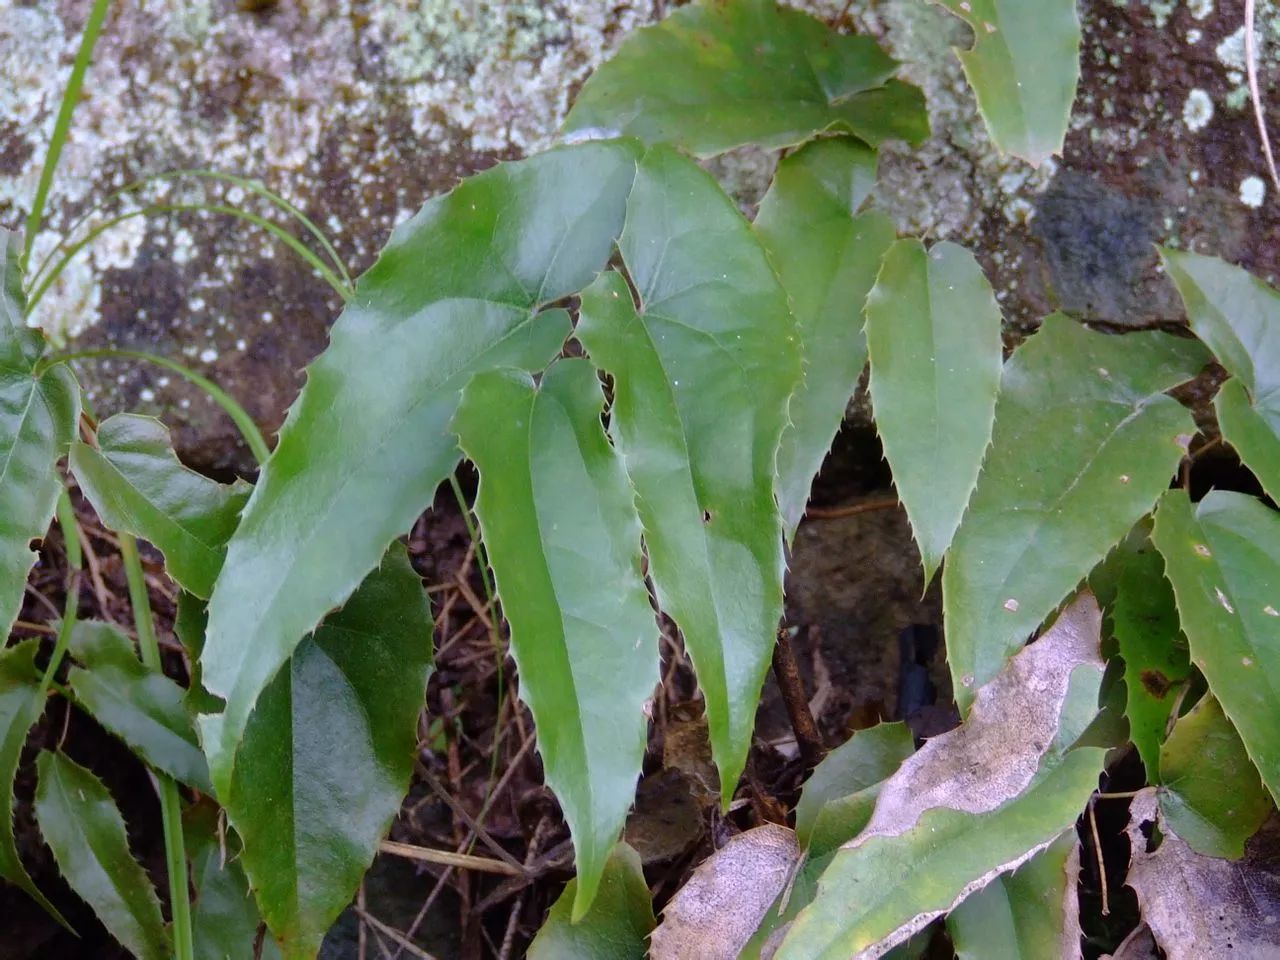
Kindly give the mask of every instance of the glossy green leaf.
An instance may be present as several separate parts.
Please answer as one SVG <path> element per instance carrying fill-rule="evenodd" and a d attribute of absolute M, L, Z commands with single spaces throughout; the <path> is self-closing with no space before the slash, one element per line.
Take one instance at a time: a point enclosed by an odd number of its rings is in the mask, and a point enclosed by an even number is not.
<path fill-rule="evenodd" d="M 958 703 L 966 710 L 975 689 L 995 675 L 1006 660 L 1151 506 L 1168 483 L 1195 428 L 1189 413 L 1163 392 L 1195 375 L 1208 359 L 1200 344 L 1152 331 L 1113 337 L 1089 331 L 1063 315 L 1053 315 L 1011 358 L 1004 371 L 991 448 L 948 558 L 943 578 L 948 655 Z"/>
<path fill-rule="evenodd" d="M 360 281 L 356 297 L 332 329 L 329 349 L 308 368 L 308 381 L 289 416 L 228 548 L 227 562 L 211 597 L 203 678 L 210 692 L 228 701 L 224 715 L 202 719 L 203 739 L 215 786 L 224 797 L 239 737 L 261 690 L 325 613 L 341 604 L 379 561 L 389 542 L 408 529 L 458 462 L 457 442 L 448 429 L 462 388 L 475 372 L 505 365 L 540 370 L 560 349 L 570 326 L 566 312 L 544 307 L 580 289 L 605 265 L 621 227 L 638 151 L 631 141 L 567 147 L 488 170 L 433 201 L 396 230 L 380 259 Z"/>
<path fill-rule="evenodd" d="M 19 611 L 27 577 L 37 557 L 29 544 L 45 537 L 62 484 L 55 465 L 65 453 L 74 435 L 80 408 L 79 388 L 69 369 L 60 363 L 37 375 L 36 370 L 46 345 L 40 331 L 26 327 L 16 235 L 0 229 L 0 319 L 0 630 L 7 636 Z"/>
<path fill-rule="evenodd" d="M 1117 578 L 1115 599 L 1110 612 L 1112 631 L 1124 662 L 1124 677 L 1127 694 L 1125 713 L 1129 722 L 1129 737 L 1138 751 L 1150 780 L 1154 781 L 1160 774 L 1160 746 L 1165 740 L 1171 713 L 1179 699 L 1179 692 L 1191 671 L 1189 648 L 1183 640 L 1172 588 L 1164 575 L 1164 563 L 1155 547 L 1147 540 L 1127 556 Z"/>
<path fill-rule="evenodd" d="M 866 331 L 871 363 L 870 390 L 878 429 L 899 496 L 909 517 L 921 555 L 926 582 L 931 581 L 958 527 L 975 484 L 991 436 L 1003 360 L 1001 330 L 1002 314 L 980 265 L 964 247 L 940 242 L 928 250 L 916 239 L 899 240 L 887 253 L 876 283 L 866 302 Z"/>
<path fill-rule="evenodd" d="M 37 759 L 37 786 L 35 807 L 40 830 L 51 850 L 61 874 L 74 891 L 89 905 L 109 932 L 139 960 L 171 960 L 172 950 L 154 888 L 143 869 L 130 854 L 124 821 L 110 793 L 96 776 L 58 752 L 43 751 Z"/>
<path fill-rule="evenodd" d="M 790 400 L 789 421 L 779 448 L 777 492 L 787 534 L 792 536 L 805 512 L 812 483 L 839 428 L 866 362 L 866 348 L 862 328 L 862 308 L 883 256 L 896 235 L 890 220 L 880 213 L 857 214 L 875 183 L 877 154 L 853 138 L 826 138 L 809 144 L 781 161 L 773 183 L 763 200 L 754 226 L 791 300 L 800 339 L 804 378 Z"/>
<path fill-rule="evenodd" d="M 624 279 L 608 273 L 584 292 L 577 335 L 595 363 L 614 377 L 610 430 L 634 485 L 659 605 L 681 628 L 706 700 L 710 737 L 725 799 L 732 795 L 749 747 L 758 699 L 782 611 L 783 525 L 774 493 L 776 459 L 790 395 L 801 378 L 795 329 L 786 298 L 757 239 L 732 202 L 705 171 L 669 147 L 655 147 L 642 160 L 628 204 L 620 251 L 641 300 L 638 312 Z"/>
<path fill-rule="evenodd" d="M 1075 600 L 1041 638 L 1018 654 L 995 679 L 980 690 L 964 725 L 929 741 L 882 785 L 873 817 L 857 838 L 841 847 L 820 879 L 817 898 L 797 917 L 777 954 L 777 960 L 840 960 L 857 955 L 876 956 L 901 943 L 1003 873 L 1020 866 L 1071 828 L 1093 791 L 1104 763 L 1104 748 L 1072 746 L 1096 716 L 1103 667 L 1099 652 L 1101 614 L 1091 594 Z"/>
<path fill-rule="evenodd" d="M 644 960 L 647 954 L 646 940 L 655 923 L 651 900 L 637 852 L 625 844 L 619 844 L 608 858 L 590 911 L 575 923 L 571 917 L 577 898 L 578 879 L 571 880 L 553 906 L 527 953 L 528 960 Z"/>
<path fill-rule="evenodd" d="M 1273 798 L 1280 798 L 1280 679 L 1280 515 L 1249 496 L 1223 491 L 1212 491 L 1194 509 L 1184 491 L 1169 491 L 1162 499 L 1157 513 L 1153 539 L 1164 558 L 1193 659 L 1238 732 Z"/>
<path fill-rule="evenodd" d="M 553 363 L 537 388 L 527 374 L 497 370 L 477 375 L 466 388 L 454 424 L 464 450 L 482 475 L 475 509 L 511 632 L 511 650 L 520 672 L 520 694 L 533 712 L 546 780 L 558 796 L 574 841 L 578 879 L 573 917 L 580 920 L 590 905 L 632 802 L 645 751 L 648 724 L 643 707 L 658 682 L 658 629 L 643 577 L 640 526 L 627 476 L 602 427 L 604 399 L 594 368 L 582 359 Z"/>
<path fill-rule="evenodd" d="M 973 49 L 958 52 L 989 133 L 1000 150 L 1023 158 L 1037 168 L 1053 154 L 1061 153 L 1080 76 L 1081 25 L 1074 0 L 934 0 L 970 24 L 975 38 Z"/>
<path fill-rule="evenodd" d="M 210 790 L 207 766 L 199 746 L 187 700 L 187 691 L 164 675 L 148 669 L 136 655 L 132 641 L 114 625 L 99 621 L 82 621 L 75 624 L 70 643 L 71 654 L 84 665 L 71 668 L 66 681 L 78 704 L 154 768 L 207 794 Z"/>
<path fill-rule="evenodd" d="M 1280 500 L 1280 293 L 1244 270 L 1216 258 L 1162 248 L 1161 257 L 1182 298 L 1193 330 L 1235 379 L 1226 383 L 1215 401 L 1223 437 L 1234 447 L 1273 499 Z"/>
<path fill-rule="evenodd" d="M 230 821 L 243 840 L 242 865 L 254 888 L 261 911 L 287 958 L 313 958 L 326 931 L 351 898 L 397 811 L 409 784 L 416 741 L 416 729 L 431 661 L 432 621 L 426 595 L 402 545 L 397 544 L 340 611 L 329 616 L 313 637 L 306 639 L 264 691 L 246 729 L 225 804 Z"/>
<path fill-rule="evenodd" d="M 65 927 L 66 921 L 35 886 L 22 864 L 15 843 L 13 832 L 14 802 L 13 785 L 28 733 L 39 717 L 43 708 L 34 658 L 39 646 L 38 641 L 31 639 L 0 650 L 0 876 L 21 888 Z"/>
<path fill-rule="evenodd" d="M 71 445 L 70 464 L 83 492 L 109 528 L 144 538 L 164 554 L 166 571 L 182 588 L 202 598 L 208 598 L 226 553 L 226 543 L 233 533 L 251 488 L 242 481 L 228 487 L 185 468 L 172 450 L 168 428 L 153 418 L 121 413 L 102 422 L 97 429 L 97 448 L 78 441 Z"/>
<path fill-rule="evenodd" d="M 195 895 L 192 911 L 193 945 L 196 960 L 278 960 L 280 954 L 277 944 L 270 938 L 264 938 L 260 958 L 254 955 L 254 945 L 261 919 L 238 859 L 239 845 L 234 833 L 220 837 L 217 820 L 218 814 L 211 804 L 193 807 L 184 819 L 184 835 Z"/>
<path fill-rule="evenodd" d="M 1081 952 L 1077 888 L 1079 868 L 1079 842 L 1074 831 L 1068 831 L 1012 873 L 1001 876 L 960 904 L 947 918 L 947 925 L 959 960 L 1079 960 Z"/>
<path fill-rule="evenodd" d="M 1177 721 L 1161 752 L 1160 811 L 1176 834 L 1199 854 L 1238 860 L 1244 855 L 1246 841 L 1257 831 L 1274 807 L 1239 737 L 1219 703 L 1210 693 Z"/>
<path fill-rule="evenodd" d="M 885 723 L 855 733 L 850 739 L 827 755 L 804 784 L 795 813 L 796 831 L 802 845 L 808 847 L 817 826 L 827 813 L 827 808 L 888 778 L 915 749 L 913 735 L 904 723 Z M 852 839 L 861 828 L 846 834 L 840 842 Z"/>
<path fill-rule="evenodd" d="M 649 143 L 669 142 L 705 157 L 753 142 L 771 148 L 794 146 L 825 130 L 849 131 L 875 147 L 888 138 L 919 144 L 930 131 L 921 91 L 892 78 L 898 67 L 870 37 L 839 35 L 811 16 L 769 0 L 701 0 L 678 9 L 662 22 L 630 34 L 616 54 L 587 80 L 565 122 L 564 133 L 572 137 L 634 135 Z"/>

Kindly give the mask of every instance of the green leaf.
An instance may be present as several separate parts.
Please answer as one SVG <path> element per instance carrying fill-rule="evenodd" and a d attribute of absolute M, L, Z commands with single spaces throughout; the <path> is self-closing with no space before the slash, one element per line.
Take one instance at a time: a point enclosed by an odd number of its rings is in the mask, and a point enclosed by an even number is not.
<path fill-rule="evenodd" d="M 1172 587 L 1164 575 L 1164 563 L 1153 545 L 1144 540 L 1144 544 L 1128 555 L 1118 575 L 1115 601 L 1110 612 L 1113 633 L 1124 661 L 1124 677 L 1127 694 L 1125 713 L 1129 722 L 1129 737 L 1137 749 L 1150 779 L 1155 782 L 1160 773 L 1160 749 L 1167 732 L 1171 713 L 1179 698 L 1179 690 L 1191 673 L 1190 654 L 1181 633 Z"/>
<path fill-rule="evenodd" d="M 1233 724 L 1273 798 L 1280 798 L 1280 731 L 1274 719 L 1280 715 L 1280 516 L 1253 498 L 1220 490 L 1210 493 L 1194 509 L 1184 491 L 1170 491 L 1162 499 L 1157 512 L 1153 540 L 1163 555 L 1193 659 Z"/>
<path fill-rule="evenodd" d="M 227 541 L 234 531 L 251 488 L 241 481 L 231 486 L 220 484 L 183 466 L 172 449 L 168 429 L 156 419 L 130 414 L 119 414 L 100 423 L 97 433 L 97 449 L 79 440 L 71 444 L 70 463 L 83 492 L 107 527 L 146 539 L 164 554 L 167 573 L 184 589 L 207 600 L 223 561 Z"/>
<path fill-rule="evenodd" d="M 70 929 L 65 920 L 36 887 L 21 863 L 13 835 L 14 797 L 13 785 L 29 730 L 39 718 L 44 704 L 39 692 L 39 679 L 34 660 L 40 643 L 32 638 L 0 650 L 0 876 L 22 889 L 63 926 Z"/>
<path fill-rule="evenodd" d="M 202 719 L 202 734 L 215 786 L 225 796 L 237 743 L 258 695 L 307 632 L 350 595 L 396 536 L 407 530 L 460 459 L 455 438 L 447 430 L 462 389 L 476 371 L 504 366 L 540 369 L 559 351 L 570 326 L 566 312 L 544 307 L 582 288 L 605 265 L 622 225 L 625 201 L 634 176 L 637 147 L 629 141 L 557 149 L 524 161 L 495 166 L 435 200 L 398 228 L 377 262 L 361 280 L 354 300 L 331 330 L 329 349 L 308 368 L 308 381 L 292 410 L 228 548 L 227 561 L 212 594 L 203 664 L 206 688 L 227 700 L 226 714 Z"/>
<path fill-rule="evenodd" d="M 1103 666 L 1099 654 L 1100 611 L 1091 595 L 1085 594 L 1068 606 L 1044 636 L 1019 653 L 993 681 L 980 690 L 964 725 L 929 741 L 883 784 L 872 819 L 856 839 L 840 848 L 821 878 L 817 898 L 796 918 L 777 955 L 778 960 L 839 960 L 873 950 L 875 956 L 904 941 L 1002 873 L 1018 867 L 1071 828 L 1095 787 L 1107 751 L 1094 747 L 1071 747 L 1096 715 Z"/>
<path fill-rule="evenodd" d="M 790 400 L 790 418 L 779 448 L 777 491 L 786 532 L 791 537 L 805 512 L 812 482 L 838 430 L 866 362 L 866 347 L 862 329 L 862 307 L 884 254 L 895 237 L 894 225 L 881 213 L 856 214 L 875 184 L 877 154 L 853 138 L 824 138 L 782 159 L 772 185 L 762 202 L 754 225 L 790 298 L 799 333 L 804 378 Z"/>
<path fill-rule="evenodd" d="M 915 749 L 913 735 L 904 723 L 885 723 L 855 733 L 850 739 L 827 755 L 804 784 L 795 813 L 797 834 L 802 845 L 808 847 L 815 830 L 829 805 L 869 788 L 888 778 Z M 846 834 L 841 842 L 852 839 L 861 827 Z"/>
<path fill-rule="evenodd" d="M 527 953 L 528 960 L 644 960 L 647 954 L 646 940 L 655 923 L 651 901 L 638 854 L 626 844 L 619 844 L 607 860 L 592 907 L 586 915 L 576 922 L 572 920 L 573 907 L 577 899 L 577 879 L 571 880 L 553 906 Z"/>
<path fill-rule="evenodd" d="M 1074 832 L 1068 831 L 1012 873 L 1003 875 L 963 902 L 947 917 L 947 925 L 959 960 L 1039 960 L 1052 957 L 1069 958 L 1081 956 L 1077 887 L 1079 868 L 1079 842 Z"/>
<path fill-rule="evenodd" d="M 536 388 L 528 374 L 501 370 L 478 374 L 467 387 L 453 425 L 464 449 L 481 474 L 476 510 L 511 633 L 511 651 L 520 671 L 520 692 L 533 714 L 547 782 L 558 796 L 573 837 L 578 875 L 573 920 L 581 919 L 590 906 L 633 799 L 645 751 L 648 724 L 643 707 L 658 682 L 658 627 L 643 578 L 640 528 L 628 479 L 600 424 L 605 400 L 593 367 L 581 359 L 555 362 Z"/>
<path fill-rule="evenodd" d="M 74 624 L 69 650 L 84 666 L 71 668 L 66 681 L 79 705 L 154 768 L 207 794 L 211 791 L 205 759 L 200 750 L 191 714 L 187 705 L 187 691 L 162 674 L 148 669 L 135 653 L 132 641 L 114 625 L 99 621 L 80 621 Z"/>
<path fill-rule="evenodd" d="M 29 544 L 45 537 L 62 484 L 55 463 L 65 454 L 74 434 L 80 411 L 79 387 L 67 366 L 58 363 L 42 373 L 36 371 L 46 343 L 39 331 L 26 327 L 21 287 L 22 279 L 17 264 L 19 247 L 15 233 L 0 231 L 0 331 L 0 517 L 6 518 L 0 525 L 0 626 L 7 637 L 19 612 L 27 577 L 37 557 Z"/>
<path fill-rule="evenodd" d="M 754 234 L 731 201 L 705 171 L 669 147 L 655 147 L 642 159 L 628 204 L 620 251 L 641 300 L 638 313 L 625 280 L 608 273 L 584 292 L 577 335 L 595 363 L 614 377 L 610 430 L 634 485 L 659 605 L 682 629 L 706 702 L 710 736 L 725 801 L 732 796 L 749 747 L 758 700 L 782 610 L 783 547 L 782 523 L 774 493 L 776 457 L 790 397 L 800 378 L 795 329 L 786 298 Z"/>
<path fill-rule="evenodd" d="M 703 157 L 751 143 L 770 148 L 794 146 L 825 130 L 848 131 L 875 147 L 888 138 L 919 144 L 930 132 L 921 91 L 892 78 L 898 67 L 870 37 L 839 35 L 809 15 L 767 0 L 705 0 L 678 9 L 664 21 L 629 35 L 616 54 L 587 80 L 565 122 L 564 132 L 571 136 L 628 134 L 650 143 L 670 142 Z"/>
<path fill-rule="evenodd" d="M 191 876 L 196 895 L 192 910 L 193 944 L 196 960 L 260 960 L 254 954 L 254 944 L 261 919 L 250 891 L 247 879 L 238 861 L 239 852 L 237 839 L 233 834 L 219 839 L 217 811 L 210 805 L 201 805 L 191 809 L 184 819 L 185 846 L 191 863 Z M 262 944 L 261 960 L 277 960 L 280 955 L 276 943 L 267 937 Z"/>
<path fill-rule="evenodd" d="M 1176 834 L 1199 854 L 1238 860 L 1244 855 L 1246 842 L 1261 826 L 1273 809 L 1271 800 L 1245 750 L 1244 745 L 1215 697 L 1207 694 L 1191 711 L 1179 718 L 1161 752 L 1160 811 Z"/>
<path fill-rule="evenodd" d="M 1064 316 L 1054 314 L 1014 355 L 1004 369 L 992 445 L 946 564 L 943 580 L 948 655 L 958 703 L 966 710 L 975 689 L 995 675 L 1005 660 L 1152 505 L 1166 486 L 1195 428 L 1189 412 L 1162 392 L 1193 377 L 1208 358 L 1198 343 L 1151 331 L 1114 337 L 1092 332 Z"/>
<path fill-rule="evenodd" d="M 358 887 L 408 788 L 431 656 L 432 622 L 426 595 L 403 547 L 397 543 L 346 605 L 297 648 L 289 664 L 269 683 L 248 723 L 224 806 L 245 847 L 239 859 L 256 893 L 261 911 L 287 958 L 313 958 L 325 933 Z"/>
<path fill-rule="evenodd" d="M 1080 74 L 1081 25 L 1074 0 L 1020 0 L 1010 3 L 999 0 L 935 0 L 971 26 L 976 40 L 972 49 L 958 53 L 990 135 L 1002 152 L 1011 153 L 1038 167 L 1052 155 L 1062 151 Z"/>
<path fill-rule="evenodd" d="M 932 579 L 960 523 L 974 486 L 991 436 L 1003 360 L 1001 331 L 1002 315 L 981 267 L 967 250 L 952 243 L 937 243 L 928 252 L 919 240 L 899 240 L 887 253 L 876 284 L 866 300 L 866 331 L 871 363 L 870 391 L 884 451 L 921 552 L 926 583 Z"/>
<path fill-rule="evenodd" d="M 1236 380 L 1225 383 L 1215 403 L 1224 439 L 1233 446 L 1273 500 L 1280 500 L 1280 293 L 1244 270 L 1216 258 L 1160 248 L 1163 264 L 1182 297 L 1192 329 Z"/>
<path fill-rule="evenodd" d="M 40 829 L 66 882 L 92 909 L 111 935 L 140 960 L 170 960 L 172 951 L 156 894 L 145 872 L 130 853 L 123 820 L 110 793 L 94 774 L 58 753 L 43 750 L 37 759 L 37 786 L 35 807 Z"/>

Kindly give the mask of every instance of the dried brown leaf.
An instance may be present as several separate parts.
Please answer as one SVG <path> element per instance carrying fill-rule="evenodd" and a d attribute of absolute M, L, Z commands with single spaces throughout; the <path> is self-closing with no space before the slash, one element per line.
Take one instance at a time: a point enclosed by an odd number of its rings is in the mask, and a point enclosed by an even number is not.
<path fill-rule="evenodd" d="M 1021 651 L 996 678 L 978 691 L 967 723 L 929 741 L 886 782 L 869 825 L 853 843 L 858 846 L 874 836 L 897 836 L 911 829 L 925 810 L 942 807 L 973 814 L 990 812 L 1023 792 L 1040 768 L 1043 756 L 1064 736 L 1061 727 L 1070 720 L 1062 715 L 1072 675 L 1079 666 L 1103 670 L 1099 649 L 1101 614 L 1093 594 L 1085 592 L 1069 605 L 1042 638 Z"/>
<path fill-rule="evenodd" d="M 1273 960 L 1280 955 L 1280 816 L 1273 815 L 1247 844 L 1244 859 L 1235 862 L 1197 854 L 1158 817 L 1158 802 L 1155 788 L 1140 792 L 1132 802 L 1128 832 L 1133 854 L 1127 884 L 1136 891 L 1145 921 L 1169 960 Z M 1160 845 L 1151 851 L 1147 831 L 1158 822 Z"/>
<path fill-rule="evenodd" d="M 785 888 L 802 854 L 794 831 L 771 823 L 732 837 L 722 849 L 701 864 L 664 910 L 662 922 L 652 935 L 650 960 L 735 960 L 759 926 L 766 912 Z"/>

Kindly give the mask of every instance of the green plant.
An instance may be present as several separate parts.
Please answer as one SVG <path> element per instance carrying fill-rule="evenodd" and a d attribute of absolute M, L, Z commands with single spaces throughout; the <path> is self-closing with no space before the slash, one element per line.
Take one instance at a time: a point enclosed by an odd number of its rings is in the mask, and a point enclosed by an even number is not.
<path fill-rule="evenodd" d="M 11 241 L 3 267 L 0 502 L 6 517 L 0 608 L 12 625 L 25 578 L 59 497 L 61 455 L 102 520 L 121 534 L 141 652 L 113 625 L 76 622 L 79 548 L 66 494 L 59 512 L 69 560 L 67 603 L 50 663 L 38 673 L 34 640 L 0 653 L 0 873 L 52 910 L 27 877 L 12 842 L 11 786 L 23 744 L 52 687 L 135 750 L 161 780 L 173 927 L 130 857 L 120 814 L 96 777 L 55 751 L 40 754 L 36 814 L 61 870 L 114 936 L 140 956 L 252 955 L 259 912 L 286 957 L 309 957 L 360 881 L 406 790 L 431 653 L 428 600 L 399 540 L 466 456 L 481 474 L 476 511 L 547 774 L 573 836 L 577 872 L 530 955 L 642 957 L 654 917 L 637 858 L 617 842 L 640 771 L 658 659 L 655 605 L 678 624 L 698 676 L 726 807 L 742 772 L 782 610 L 785 549 L 865 363 L 881 438 L 930 580 L 941 566 L 949 660 L 964 724 L 918 749 L 899 724 L 859 733 L 812 772 L 791 829 L 773 824 L 737 836 L 695 872 L 651 935 L 655 957 L 917 955 L 941 916 L 961 957 L 1070 955 L 1079 945 L 1074 824 L 1094 801 L 1110 750 L 1134 743 L 1152 787 L 1133 797 L 1133 837 L 1158 816 L 1167 846 L 1139 852 L 1203 881 L 1228 856 L 1247 880 L 1255 837 L 1279 795 L 1280 519 L 1268 503 L 1218 490 L 1196 503 L 1169 483 L 1197 433 L 1190 412 L 1167 394 L 1217 358 L 1231 375 L 1216 401 L 1223 434 L 1274 499 L 1280 487 L 1280 295 L 1220 261 L 1164 250 L 1198 340 L 1151 331 L 1110 337 L 1056 313 L 1005 361 L 999 307 L 977 261 L 959 246 L 898 239 L 884 216 L 866 208 L 880 142 L 927 134 L 922 98 L 876 45 L 764 0 L 695 3 L 636 35 L 586 84 L 566 122 L 567 145 L 471 177 L 403 223 L 352 292 L 333 249 L 296 209 L 275 204 L 319 241 L 329 263 L 277 228 L 348 301 L 254 486 L 217 484 L 180 466 L 159 423 L 137 416 L 83 417 L 70 362 L 25 326 L 24 253 Z M 976 28 L 965 66 L 995 141 L 1036 163 L 1061 146 L 1078 71 L 1079 28 L 1072 2 L 948 3 Z M 162 672 L 134 537 L 152 542 L 181 591 L 177 631 L 193 667 L 185 689 Z M 789 149 L 753 224 L 693 159 L 747 144 Z M 1168 906 L 1136 869 L 1132 878 L 1155 936 L 1169 949 Z M 177 784 L 219 800 L 237 857 L 218 857 L 208 800 L 183 805 Z M 71 112 L 65 108 L 29 224 L 34 229 Z M 67 98 L 73 102 L 105 4 L 99 2 Z M 218 396 L 261 455 L 267 446 L 232 399 Z M 1274 934 L 1242 919 L 1233 936 L 1274 946 Z M 186 911 L 188 852 L 197 899 Z"/>

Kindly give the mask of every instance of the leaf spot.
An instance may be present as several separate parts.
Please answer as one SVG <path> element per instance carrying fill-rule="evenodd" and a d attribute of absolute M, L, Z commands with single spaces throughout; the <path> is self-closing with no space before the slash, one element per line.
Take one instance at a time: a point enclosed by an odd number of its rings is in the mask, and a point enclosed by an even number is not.
<path fill-rule="evenodd" d="M 704 509 L 702 512 L 702 522 L 706 525 L 711 523 L 712 519 L 712 513 L 708 510 Z"/>
<path fill-rule="evenodd" d="M 1215 587 L 1215 593 L 1219 602 L 1228 613 L 1234 614 L 1235 612 L 1234 608 L 1225 594 L 1220 588 Z"/>
<path fill-rule="evenodd" d="M 1251 667 L 1254 662 L 1252 658 L 1247 656 L 1242 658 L 1241 662 L 1243 666 L 1247 667 Z"/>
<path fill-rule="evenodd" d="M 993 23 L 987 22 L 983 24 L 988 34 L 993 34 L 997 32 L 997 27 Z M 1021 84 L 1019 81 L 1019 87 Z"/>
<path fill-rule="evenodd" d="M 1009 598 L 1003 603 L 1003 607 L 1006 611 L 1015 612 L 1019 609 L 1019 602 L 1013 598 Z"/>
<path fill-rule="evenodd" d="M 967 688 L 972 687 L 975 681 L 974 675 L 970 674 L 966 674 L 961 679 L 961 685 Z"/>
<path fill-rule="evenodd" d="M 1149 669 L 1141 671 L 1140 678 L 1143 686 L 1150 694 L 1158 699 L 1162 699 L 1166 697 L 1173 685 L 1165 674 L 1158 670 Z"/>
<path fill-rule="evenodd" d="M 1104 378 L 1109 378 L 1110 374 L 1108 368 L 1098 367 L 1098 374 Z"/>
<path fill-rule="evenodd" d="M 1205 544 L 1196 544 L 1194 548 L 1195 552 L 1199 555 L 1207 558 L 1212 556 L 1210 549 Z"/>
<path fill-rule="evenodd" d="M 1191 445 L 1192 436 L 1184 433 L 1176 435 L 1174 439 L 1177 446 L 1185 451 L 1189 451 L 1190 443 Z"/>
<path fill-rule="evenodd" d="M 1264 613 L 1269 616 L 1276 617 L 1280 617 L 1280 612 L 1272 605 L 1269 604 L 1264 607 Z"/>
<path fill-rule="evenodd" d="M 1121 484 L 1126 484 L 1130 483 L 1131 477 L 1126 474 L 1122 474 L 1119 479 Z"/>

